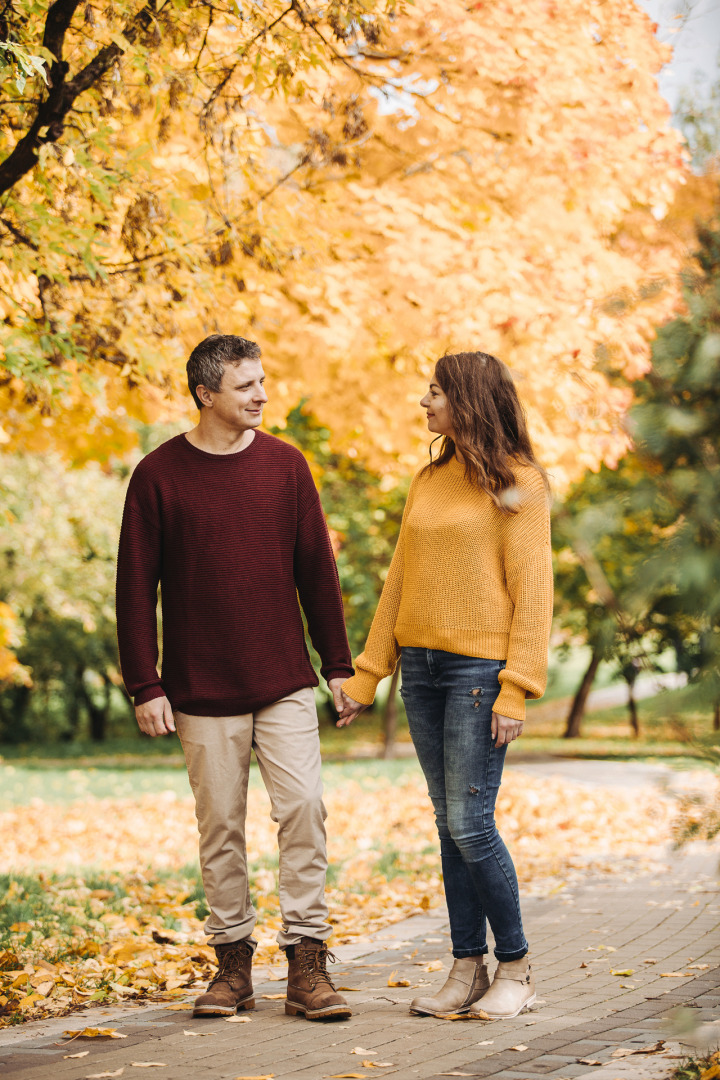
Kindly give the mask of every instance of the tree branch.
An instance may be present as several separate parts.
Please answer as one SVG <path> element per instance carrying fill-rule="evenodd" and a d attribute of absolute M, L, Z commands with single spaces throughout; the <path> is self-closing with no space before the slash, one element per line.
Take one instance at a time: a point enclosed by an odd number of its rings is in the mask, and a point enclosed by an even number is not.
<path fill-rule="evenodd" d="M 102 48 L 92 60 L 70 81 L 66 81 L 69 66 L 62 58 L 65 36 L 73 16 L 81 0 L 55 0 L 48 10 L 42 44 L 56 57 L 48 71 L 48 96 L 39 106 L 33 123 L 0 166 L 0 195 L 9 190 L 36 165 L 39 147 L 44 143 L 57 141 L 62 134 L 66 117 L 72 108 L 77 97 L 98 81 L 125 50 L 114 43 Z M 150 0 L 123 29 L 123 36 L 131 45 L 139 35 L 147 30 L 156 16 L 154 0 Z"/>

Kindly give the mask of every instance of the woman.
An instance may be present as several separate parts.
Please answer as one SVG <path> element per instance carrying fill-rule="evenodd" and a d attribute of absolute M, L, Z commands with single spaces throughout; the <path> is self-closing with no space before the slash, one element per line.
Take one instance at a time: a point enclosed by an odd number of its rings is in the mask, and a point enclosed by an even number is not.
<path fill-rule="evenodd" d="M 454 962 L 448 980 L 436 996 L 414 999 L 410 1012 L 423 1015 L 481 1011 L 492 1018 L 513 1018 L 536 999 L 521 917 L 517 880 L 512 860 L 495 826 L 494 811 L 507 745 L 522 734 L 526 697 L 539 698 L 545 690 L 552 593 L 548 484 L 529 441 L 524 413 L 508 368 L 492 355 L 478 352 L 444 356 L 437 363 L 429 390 L 420 403 L 427 411 L 428 429 L 442 439 L 439 455 L 413 477 L 398 542 L 365 649 L 356 662 L 356 674 L 342 685 L 346 704 L 339 723 L 348 724 L 373 701 L 378 681 L 391 674 L 401 656 L 403 696 L 411 734 L 435 810 L 450 923 Z M 486 969 L 486 919 L 493 931 L 498 966 L 491 984 Z"/>

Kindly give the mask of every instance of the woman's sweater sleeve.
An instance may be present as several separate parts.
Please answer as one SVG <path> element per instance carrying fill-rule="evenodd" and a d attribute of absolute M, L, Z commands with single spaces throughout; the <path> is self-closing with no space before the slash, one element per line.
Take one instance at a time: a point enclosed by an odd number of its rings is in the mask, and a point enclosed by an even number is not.
<path fill-rule="evenodd" d="M 550 537 L 550 514 L 549 499 L 541 476 L 533 469 L 527 468 L 518 483 L 521 499 L 520 511 L 505 520 L 504 560 L 507 589 L 514 606 L 506 666 L 499 676 L 501 689 L 494 706 L 495 713 L 521 721 L 525 719 L 525 701 L 527 697 L 538 698 L 544 693 L 547 677 L 548 649 L 553 607 L 553 582 Z"/>
<path fill-rule="evenodd" d="M 372 705 L 379 682 L 394 672 L 399 658 L 399 649 L 395 636 L 395 628 L 402 594 L 407 520 L 416 488 L 417 478 L 415 476 L 410 487 L 404 511 L 398 540 L 364 650 L 355 661 L 355 675 L 345 682 L 342 688 L 349 697 L 364 705 Z"/>

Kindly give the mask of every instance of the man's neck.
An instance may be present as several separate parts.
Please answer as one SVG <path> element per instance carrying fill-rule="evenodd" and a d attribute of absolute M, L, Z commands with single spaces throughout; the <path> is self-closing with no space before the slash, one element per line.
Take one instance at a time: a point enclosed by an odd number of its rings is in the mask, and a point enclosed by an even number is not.
<path fill-rule="evenodd" d="M 250 446 L 255 437 L 255 431 L 252 427 L 240 430 L 230 428 L 225 425 L 218 425 L 212 422 L 201 413 L 198 425 L 185 435 L 186 439 L 195 447 L 209 453 L 219 455 L 229 455 L 245 450 Z"/>

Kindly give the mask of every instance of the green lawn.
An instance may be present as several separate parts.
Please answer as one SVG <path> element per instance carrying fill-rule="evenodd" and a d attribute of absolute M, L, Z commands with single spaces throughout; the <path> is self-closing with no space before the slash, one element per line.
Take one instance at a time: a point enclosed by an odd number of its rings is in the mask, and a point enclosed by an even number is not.
<path fill-rule="evenodd" d="M 641 735 L 633 739 L 625 706 L 597 710 L 586 715 L 581 738 L 569 740 L 562 738 L 569 702 L 568 697 L 549 695 L 538 702 L 529 702 L 525 733 L 511 752 L 584 758 L 664 760 L 677 763 L 702 761 L 704 746 L 713 741 L 712 708 L 695 685 L 681 689 L 664 691 L 639 703 Z M 55 799 L 54 791 L 71 783 L 77 797 L 112 793 L 121 796 L 153 791 L 158 787 L 185 791 L 184 762 L 180 745 L 176 735 L 155 739 L 133 733 L 122 739 L 114 739 L 101 743 L 83 742 L 0 746 L 0 760 L 20 771 L 4 773 L 5 786 L 0 798 L 12 802 L 14 791 L 21 791 L 24 784 L 39 798 Z M 325 709 L 321 708 L 321 745 L 326 761 L 375 756 L 382 752 L 382 699 L 377 708 L 362 714 L 350 728 L 337 729 Z M 409 746 L 410 739 L 402 702 L 398 697 L 397 742 Z M 562 686 L 565 675 L 556 678 L 555 687 Z"/>

